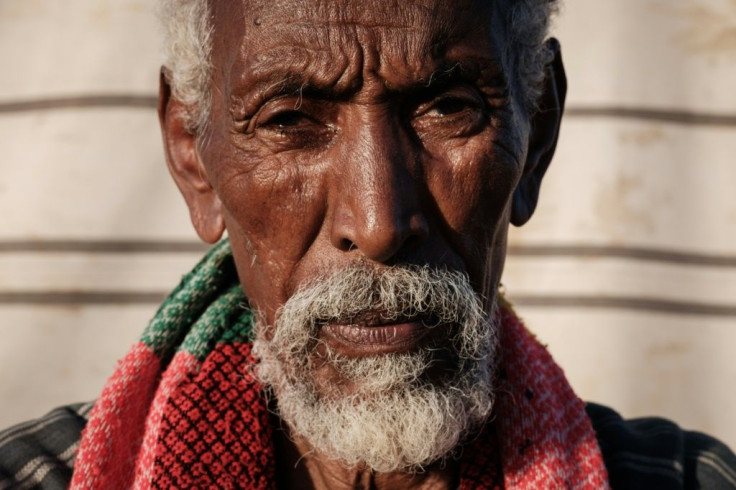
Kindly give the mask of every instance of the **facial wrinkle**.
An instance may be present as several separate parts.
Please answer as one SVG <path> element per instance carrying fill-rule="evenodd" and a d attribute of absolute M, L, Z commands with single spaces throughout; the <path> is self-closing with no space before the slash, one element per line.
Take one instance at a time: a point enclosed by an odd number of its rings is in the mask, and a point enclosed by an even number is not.
<path fill-rule="evenodd" d="M 415 17 L 409 14 L 419 9 L 426 12 L 424 16 L 428 18 L 438 0 L 431 0 L 424 5 L 416 5 L 421 2 L 408 2 L 397 0 L 373 5 L 367 10 L 365 2 L 361 0 L 348 1 L 340 2 L 339 6 L 335 2 L 325 1 L 316 3 L 312 1 L 308 4 L 291 0 L 274 0 L 260 17 L 264 24 L 275 25 L 279 24 L 288 25 L 307 23 L 311 24 L 315 22 L 326 25 L 341 25 L 359 24 L 370 27 L 378 27 L 382 26 L 398 28 L 413 28 Z"/>

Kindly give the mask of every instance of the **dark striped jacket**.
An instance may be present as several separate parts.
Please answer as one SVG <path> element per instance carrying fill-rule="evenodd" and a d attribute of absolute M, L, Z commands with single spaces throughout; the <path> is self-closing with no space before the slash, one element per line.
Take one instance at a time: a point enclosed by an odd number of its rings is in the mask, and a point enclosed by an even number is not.
<path fill-rule="evenodd" d="M 658 418 L 646 418 L 623 420 L 614 410 L 595 404 L 587 404 L 586 410 L 593 423 L 609 474 L 613 490 L 678 490 L 685 489 L 736 490 L 736 456 L 724 445 L 711 437 L 695 432 L 684 431 L 671 422 Z M 67 488 L 71 477 L 77 446 L 92 403 L 59 408 L 39 419 L 16 426 L 0 433 L 0 490 L 17 489 L 40 489 L 57 490 Z"/>

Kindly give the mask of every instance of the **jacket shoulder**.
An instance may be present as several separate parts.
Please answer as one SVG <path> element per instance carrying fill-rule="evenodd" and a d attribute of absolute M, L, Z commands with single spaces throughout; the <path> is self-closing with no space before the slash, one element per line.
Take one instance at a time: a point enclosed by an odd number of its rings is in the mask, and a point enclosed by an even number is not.
<path fill-rule="evenodd" d="M 0 432 L 0 488 L 26 488 L 50 490 L 66 489 L 71 479 L 73 465 L 82 431 L 86 423 L 92 403 L 60 407 L 37 419 L 20 424 Z"/>
<path fill-rule="evenodd" d="M 710 436 L 697 432 L 683 430 L 672 422 L 661 418 L 651 417 L 625 420 L 612 409 L 588 402 L 586 411 L 594 427 L 613 489 L 695 489 L 736 490 L 736 456 L 727 446 Z"/>

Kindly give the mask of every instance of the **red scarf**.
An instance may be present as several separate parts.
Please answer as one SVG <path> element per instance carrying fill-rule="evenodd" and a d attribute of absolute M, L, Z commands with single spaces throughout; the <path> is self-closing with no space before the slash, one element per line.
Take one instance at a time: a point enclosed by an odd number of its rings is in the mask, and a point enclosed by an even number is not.
<path fill-rule="evenodd" d="M 252 314 L 241 306 L 246 302 L 238 283 L 227 241 L 214 248 L 163 304 L 141 339 L 122 360 L 97 401 L 82 438 L 71 485 L 73 489 L 120 489 L 221 488 L 274 489 L 276 466 L 269 415 L 260 384 L 253 378 L 250 367 L 256 362 L 247 339 L 253 322 Z M 501 308 L 500 378 L 493 418 L 463 451 L 460 463 L 460 489 L 607 489 L 609 484 L 600 449 L 583 405 L 545 348 L 535 340 L 508 306 Z"/>

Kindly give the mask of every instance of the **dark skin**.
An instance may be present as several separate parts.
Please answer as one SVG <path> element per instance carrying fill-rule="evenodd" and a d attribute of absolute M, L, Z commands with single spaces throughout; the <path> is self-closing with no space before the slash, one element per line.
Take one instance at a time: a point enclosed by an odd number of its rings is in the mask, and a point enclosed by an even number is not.
<path fill-rule="evenodd" d="M 527 222 L 536 205 L 540 182 L 554 153 L 565 94 L 565 78 L 559 58 L 549 67 L 540 111 L 531 116 L 525 110 L 504 60 L 506 1 L 440 0 L 374 2 L 369 10 L 361 0 L 281 0 L 265 2 L 224 0 L 213 3 L 212 108 L 206 129 L 194 135 L 186 130 L 186 108 L 172 96 L 163 76 L 159 110 L 169 168 L 189 207 L 193 223 L 202 240 L 215 243 L 227 228 L 243 289 L 265 325 L 273 325 L 276 310 L 304 283 L 361 260 L 378 269 L 396 264 L 431 264 L 467 273 L 475 289 L 490 303 L 502 274 L 508 225 Z M 313 451 L 308 442 L 290 436 L 277 439 L 279 472 L 286 487 L 339 488 L 451 488 L 457 484 L 458 469 L 455 461 L 433 465 L 421 473 L 375 473 L 365 468 L 346 468 Z M 420 342 L 414 334 L 422 326 L 409 322 L 388 326 L 395 336 L 369 336 L 379 325 L 342 325 L 356 335 L 349 341 L 323 328 L 321 340 L 346 356 L 363 356 L 419 348 Z M 327 363 L 315 375 L 325 391 L 335 384 L 336 374 Z"/>

